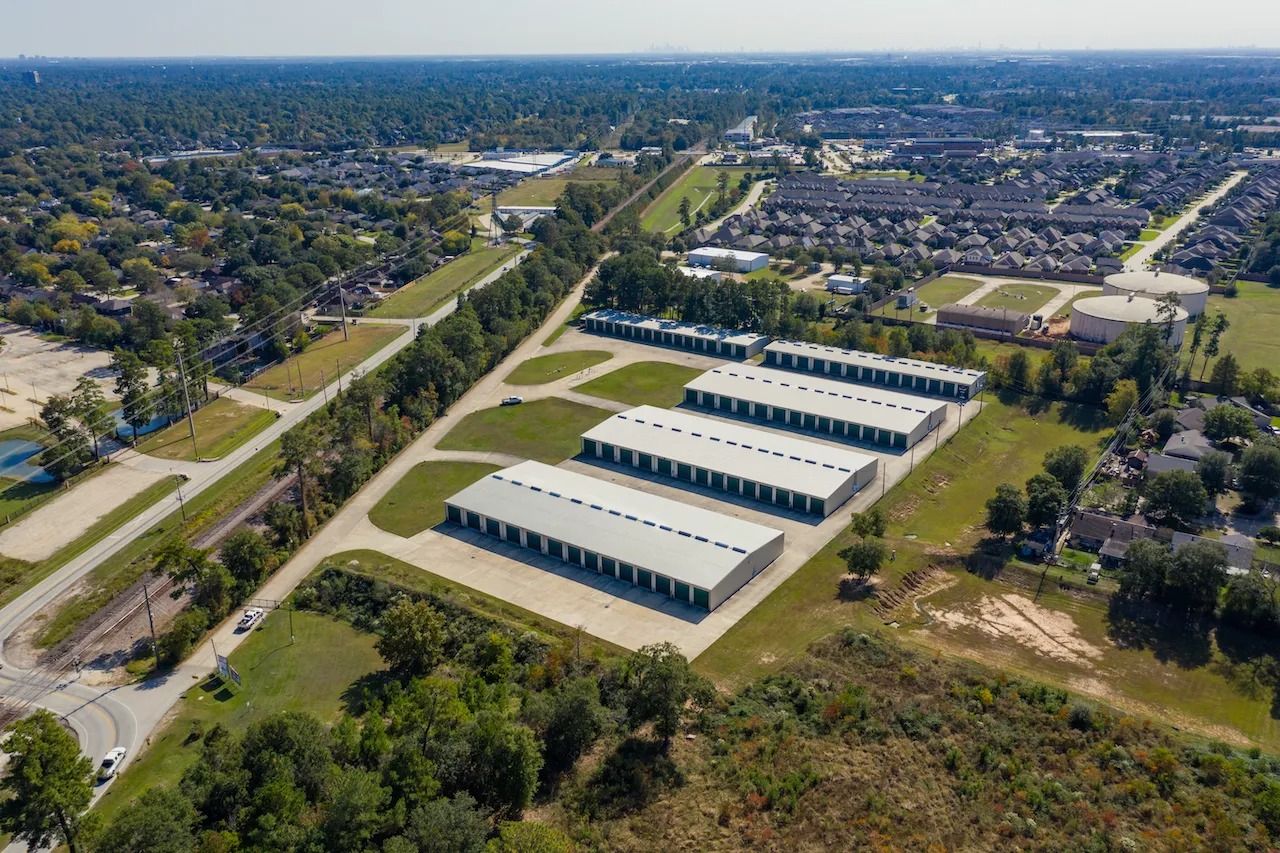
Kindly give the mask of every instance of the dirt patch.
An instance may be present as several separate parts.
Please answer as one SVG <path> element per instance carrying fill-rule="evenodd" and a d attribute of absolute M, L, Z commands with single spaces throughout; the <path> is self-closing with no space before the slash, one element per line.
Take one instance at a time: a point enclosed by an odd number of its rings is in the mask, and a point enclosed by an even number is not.
<path fill-rule="evenodd" d="M 924 485 L 924 489 L 930 494 L 934 496 L 949 486 L 950 482 L 950 478 L 944 474 L 936 473 L 928 478 Z"/>
<path fill-rule="evenodd" d="M 913 495 L 897 503 L 889 513 L 889 519 L 891 523 L 901 523 L 913 516 L 915 512 L 921 504 L 921 499 L 917 496 Z"/>
<path fill-rule="evenodd" d="M 1000 596 L 986 596 L 976 602 L 954 610 L 937 612 L 933 614 L 942 627 L 975 629 L 994 638 L 1014 641 L 1044 656 L 1072 664 L 1085 665 L 1102 658 L 1104 650 L 1084 639 L 1070 616 L 1045 608 L 1020 595 L 1005 594 Z"/>

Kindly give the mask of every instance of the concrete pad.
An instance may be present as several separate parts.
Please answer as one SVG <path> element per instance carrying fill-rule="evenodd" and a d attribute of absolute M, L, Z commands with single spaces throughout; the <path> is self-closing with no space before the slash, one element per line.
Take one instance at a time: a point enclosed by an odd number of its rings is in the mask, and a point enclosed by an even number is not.
<path fill-rule="evenodd" d="M 160 473 L 116 464 L 106 471 L 81 482 L 0 532 L 0 555 L 31 562 L 47 559 L 84 533 L 100 519 L 166 475 Z"/>
<path fill-rule="evenodd" d="M 14 393 L 0 393 L 0 430 L 12 428 L 27 423 L 50 396 L 70 393 L 83 375 L 91 375 L 100 383 L 106 396 L 113 396 L 114 377 L 109 368 L 111 354 L 105 351 L 68 343 L 53 343 L 43 340 L 28 328 L 9 323 L 0 323 L 0 336 L 6 343 L 0 350 L 0 388 L 6 387 Z"/>

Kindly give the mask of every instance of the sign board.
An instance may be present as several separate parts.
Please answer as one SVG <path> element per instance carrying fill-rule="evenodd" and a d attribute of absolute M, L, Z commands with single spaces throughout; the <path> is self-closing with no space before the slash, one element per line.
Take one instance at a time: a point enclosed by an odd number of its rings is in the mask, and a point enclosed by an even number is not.
<path fill-rule="evenodd" d="M 220 675 L 224 678 L 229 677 L 230 666 L 226 657 L 221 655 L 216 655 L 217 668 Z"/>
<path fill-rule="evenodd" d="M 229 675 L 232 681 L 237 687 L 241 686 L 241 678 L 239 673 L 233 668 L 228 665 Z"/>

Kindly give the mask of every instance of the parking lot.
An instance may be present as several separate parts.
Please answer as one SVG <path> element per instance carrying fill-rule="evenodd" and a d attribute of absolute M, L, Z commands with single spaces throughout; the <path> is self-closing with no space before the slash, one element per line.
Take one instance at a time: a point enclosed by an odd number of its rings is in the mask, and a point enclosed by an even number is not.
<path fill-rule="evenodd" d="M 0 431 L 21 425 L 38 416 L 39 407 L 51 396 L 70 393 L 82 376 L 88 374 L 98 380 L 106 394 L 111 395 L 114 380 L 109 369 L 110 354 L 104 351 L 72 344 L 45 341 L 27 328 L 7 323 L 0 323 L 0 337 L 6 342 L 0 350 L 0 388 L 7 388 L 11 393 L 0 392 Z"/>

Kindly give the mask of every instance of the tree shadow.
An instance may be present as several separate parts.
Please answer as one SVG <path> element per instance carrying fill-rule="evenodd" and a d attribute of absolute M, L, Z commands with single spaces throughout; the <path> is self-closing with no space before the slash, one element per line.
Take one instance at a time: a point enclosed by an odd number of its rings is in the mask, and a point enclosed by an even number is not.
<path fill-rule="evenodd" d="M 374 701 L 382 697 L 385 693 L 387 686 L 397 680 L 389 670 L 380 670 L 362 675 L 348 686 L 340 695 L 346 712 L 356 717 L 364 714 Z"/>
<path fill-rule="evenodd" d="M 1012 541 L 996 537 L 985 537 L 964 559 L 964 568 L 970 573 L 987 580 L 993 580 L 997 578 L 1008 563 L 1016 554 L 1016 548 Z"/>
<path fill-rule="evenodd" d="M 580 802 L 575 803 L 579 813 L 597 817 L 617 817 L 638 812 L 670 789 L 683 784 L 684 775 L 668 754 L 661 742 L 629 737 L 607 756 L 577 796 Z"/>
<path fill-rule="evenodd" d="M 1070 425 L 1079 431 L 1092 432 L 1102 430 L 1106 423 L 1106 416 L 1104 410 L 1095 405 L 1069 401 L 1064 401 L 1059 412 L 1059 422 Z"/>
<path fill-rule="evenodd" d="M 1110 600 L 1106 617 L 1108 637 L 1121 648 L 1151 651 L 1158 661 L 1172 663 L 1184 669 L 1200 668 L 1210 663 L 1213 655 L 1212 620 L 1204 616 L 1182 613 L 1140 602 L 1130 601 L 1115 594 Z"/>
<path fill-rule="evenodd" d="M 854 603 L 874 597 L 875 587 L 866 581 L 852 576 L 845 576 L 840 579 L 838 586 L 837 599 L 843 602 Z"/>

